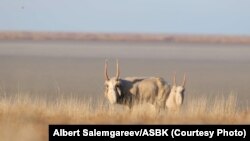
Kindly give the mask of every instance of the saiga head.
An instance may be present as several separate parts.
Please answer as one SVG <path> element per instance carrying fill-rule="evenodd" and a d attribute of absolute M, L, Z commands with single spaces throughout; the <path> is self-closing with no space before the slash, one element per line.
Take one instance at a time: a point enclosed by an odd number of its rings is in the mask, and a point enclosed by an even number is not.
<path fill-rule="evenodd" d="M 170 97 L 172 97 L 175 104 L 175 106 L 179 107 L 180 106 L 182 105 L 184 97 L 185 87 L 186 79 L 186 75 L 184 75 L 182 85 L 177 85 L 176 82 L 176 76 L 174 73 L 173 82 L 173 83 L 170 94 Z"/>
<path fill-rule="evenodd" d="M 116 76 L 111 78 L 109 78 L 107 70 L 108 65 L 107 63 L 107 59 L 105 62 L 105 67 L 104 74 L 105 80 L 104 84 L 105 88 L 104 93 L 105 97 L 108 99 L 111 104 L 114 104 L 118 102 L 118 99 L 121 95 L 121 91 L 119 86 L 120 86 L 119 74 L 120 74 L 118 61 L 117 60 L 116 69 Z"/>

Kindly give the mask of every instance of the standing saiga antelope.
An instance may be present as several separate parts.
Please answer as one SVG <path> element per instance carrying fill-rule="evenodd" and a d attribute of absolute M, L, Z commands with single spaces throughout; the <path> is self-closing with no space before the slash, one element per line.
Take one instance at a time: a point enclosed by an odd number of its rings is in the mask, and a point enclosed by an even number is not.
<path fill-rule="evenodd" d="M 173 83 L 171 87 L 171 90 L 166 101 L 166 106 L 167 108 L 172 110 L 176 110 L 181 107 L 181 106 L 183 103 L 184 98 L 185 86 L 186 80 L 186 76 L 185 74 L 183 80 L 182 85 L 177 85 L 176 82 L 176 76 L 174 73 L 173 82 Z"/>
<path fill-rule="evenodd" d="M 107 69 L 108 67 L 107 61 L 105 61 L 105 67 L 104 71 L 105 81 L 104 86 L 105 84 L 105 89 L 104 94 L 105 96 L 111 104 L 120 104 L 129 106 L 130 108 L 135 104 L 139 103 L 148 102 L 156 106 L 157 109 L 166 107 L 169 108 L 176 107 L 170 104 L 173 104 L 177 106 L 181 104 L 182 104 L 183 98 L 182 98 L 184 91 L 184 84 L 182 88 L 182 86 L 178 86 L 174 85 L 171 87 L 163 78 L 159 77 L 127 77 L 123 79 L 120 78 L 120 71 L 118 62 L 117 60 L 116 69 L 116 76 L 111 78 L 109 78 Z M 175 100 L 166 100 L 170 98 L 174 99 L 178 99 L 177 101 Z M 184 80 L 183 84 L 184 82 L 185 84 L 185 78 Z"/>

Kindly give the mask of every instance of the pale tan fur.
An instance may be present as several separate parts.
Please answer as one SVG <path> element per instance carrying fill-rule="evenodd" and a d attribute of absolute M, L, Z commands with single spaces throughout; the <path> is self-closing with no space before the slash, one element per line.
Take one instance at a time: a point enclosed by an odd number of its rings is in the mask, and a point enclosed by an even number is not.
<path fill-rule="evenodd" d="M 184 90 L 185 80 L 185 75 L 184 78 L 183 85 L 181 86 L 176 86 L 175 79 L 175 74 L 174 77 L 174 82 L 172 86 L 169 85 L 163 78 L 159 77 L 128 77 L 123 79 L 119 78 L 120 71 L 119 68 L 118 61 L 117 64 L 117 72 L 115 77 L 111 78 L 108 77 L 107 68 L 107 63 L 106 61 L 104 74 L 106 79 L 105 82 L 105 96 L 111 104 L 120 104 L 129 106 L 131 108 L 134 104 L 143 103 L 150 103 L 156 106 L 157 109 L 162 108 L 175 109 L 181 106 L 183 101 Z"/>
<path fill-rule="evenodd" d="M 184 77 L 183 84 L 178 86 L 176 84 L 175 80 L 175 76 L 174 74 L 174 79 L 173 84 L 171 88 L 171 90 L 169 96 L 166 101 L 166 107 L 171 110 L 178 110 L 181 106 L 183 103 L 184 98 L 184 94 L 185 88 L 184 89 L 185 83 L 185 74 Z"/>

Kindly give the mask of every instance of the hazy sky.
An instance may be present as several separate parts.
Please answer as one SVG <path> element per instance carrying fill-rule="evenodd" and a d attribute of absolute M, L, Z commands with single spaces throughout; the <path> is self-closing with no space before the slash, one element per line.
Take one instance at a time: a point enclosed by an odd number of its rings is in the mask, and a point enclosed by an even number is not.
<path fill-rule="evenodd" d="M 176 33 L 199 34 L 229 34 L 250 35 L 250 0 L 0 0 L 0 31 L 18 30 L 33 31 L 55 31 L 100 32 L 129 32 L 158 33 Z"/>

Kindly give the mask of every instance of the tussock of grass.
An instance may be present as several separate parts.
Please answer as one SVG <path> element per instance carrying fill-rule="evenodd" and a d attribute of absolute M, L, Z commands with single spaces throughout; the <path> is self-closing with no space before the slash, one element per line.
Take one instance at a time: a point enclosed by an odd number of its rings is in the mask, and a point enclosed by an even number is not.
<path fill-rule="evenodd" d="M 250 112 L 248 106 L 244 109 L 239 109 L 237 105 L 237 97 L 234 95 L 229 95 L 225 97 L 206 98 L 208 97 L 193 98 L 189 101 L 186 101 L 185 105 L 178 110 L 172 111 L 165 110 L 157 111 L 152 105 L 148 104 L 138 105 L 130 110 L 126 107 L 117 105 L 113 106 L 108 105 L 104 100 L 88 99 L 80 99 L 76 97 L 58 97 L 58 99 L 54 101 L 48 101 L 44 98 L 32 98 L 27 94 L 19 94 L 8 98 L 2 95 L 0 99 L 0 137 L 4 140 L 19 140 L 32 141 L 47 140 L 48 124 L 56 124 L 60 123 L 65 124 L 82 124 L 86 123 L 91 124 L 148 124 L 235 124 L 250 123 Z M 16 136 L 12 136 L 14 132 Z"/>

